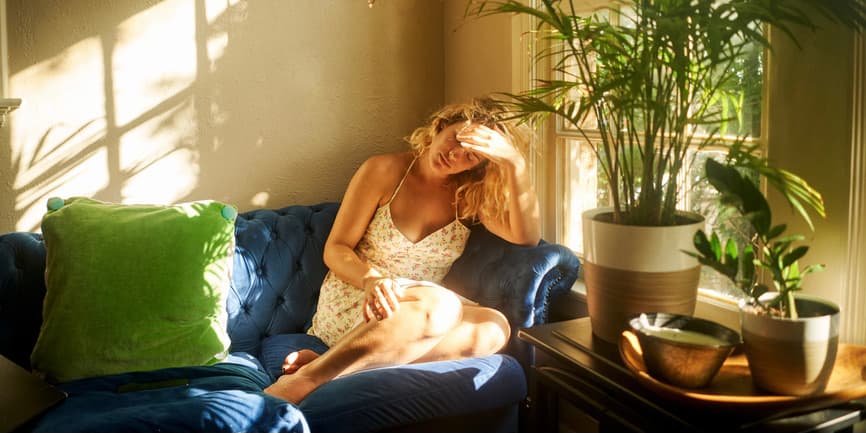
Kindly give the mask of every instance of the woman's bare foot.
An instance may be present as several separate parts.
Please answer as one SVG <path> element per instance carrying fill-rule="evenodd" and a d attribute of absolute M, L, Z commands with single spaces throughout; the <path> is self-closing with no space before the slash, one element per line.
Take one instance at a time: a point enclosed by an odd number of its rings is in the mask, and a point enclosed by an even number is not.
<path fill-rule="evenodd" d="M 299 372 L 298 374 L 282 375 L 275 383 L 264 389 L 265 393 L 288 401 L 295 404 L 299 404 L 305 397 L 317 388 L 319 384 L 311 378 Z"/>
<path fill-rule="evenodd" d="M 287 375 L 292 374 L 305 365 L 319 357 L 319 354 L 309 349 L 302 349 L 302 350 L 293 352 L 288 355 L 287 356 L 282 367 L 282 371 L 283 375 Z"/>

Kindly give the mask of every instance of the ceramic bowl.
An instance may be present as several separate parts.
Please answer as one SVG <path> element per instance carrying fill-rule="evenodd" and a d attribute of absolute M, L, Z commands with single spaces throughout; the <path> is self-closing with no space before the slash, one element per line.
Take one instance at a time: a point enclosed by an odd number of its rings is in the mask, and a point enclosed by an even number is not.
<path fill-rule="evenodd" d="M 662 313 L 644 313 L 628 321 L 630 328 L 638 337 L 647 371 L 653 377 L 679 387 L 690 388 L 701 388 L 707 386 L 712 380 L 734 348 L 741 343 L 741 337 L 737 332 L 715 322 L 690 316 Z"/>

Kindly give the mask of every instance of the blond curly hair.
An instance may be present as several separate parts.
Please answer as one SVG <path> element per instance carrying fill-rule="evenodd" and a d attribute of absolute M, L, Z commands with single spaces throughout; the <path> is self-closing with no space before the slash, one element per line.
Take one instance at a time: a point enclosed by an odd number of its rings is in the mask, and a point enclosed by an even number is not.
<path fill-rule="evenodd" d="M 468 102 L 446 105 L 431 115 L 426 125 L 417 128 L 406 139 L 417 156 L 421 155 L 430 146 L 435 135 L 450 125 L 467 122 L 482 124 L 499 132 L 525 157 L 529 139 L 529 128 L 525 125 L 510 119 L 503 105 L 488 97 L 482 97 Z M 502 167 L 490 161 L 485 161 L 472 169 L 453 175 L 451 181 L 457 185 L 455 200 L 458 210 L 458 217 L 463 220 L 477 222 L 480 216 L 503 223 L 508 223 L 508 202 L 510 194 L 505 181 L 505 174 Z"/>

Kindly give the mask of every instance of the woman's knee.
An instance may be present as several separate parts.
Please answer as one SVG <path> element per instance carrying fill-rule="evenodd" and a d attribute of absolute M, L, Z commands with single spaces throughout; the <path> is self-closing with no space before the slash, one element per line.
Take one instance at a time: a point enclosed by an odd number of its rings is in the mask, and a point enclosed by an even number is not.
<path fill-rule="evenodd" d="M 424 286 L 410 286 L 405 289 L 405 297 L 412 299 L 412 308 L 417 310 L 422 317 L 425 336 L 441 336 L 446 334 L 460 322 L 463 314 L 462 302 L 452 291 L 440 287 Z"/>
<path fill-rule="evenodd" d="M 488 347 L 484 348 L 486 352 L 493 353 L 500 351 L 507 345 L 511 335 L 511 327 L 506 317 L 500 312 L 494 309 L 484 308 L 475 313 L 479 316 L 477 319 L 479 336 L 479 340 L 484 341 Z"/>
<path fill-rule="evenodd" d="M 494 319 L 492 321 L 497 324 L 502 335 L 506 343 L 510 339 L 511 335 L 511 326 L 504 314 L 497 310 L 492 310 Z"/>

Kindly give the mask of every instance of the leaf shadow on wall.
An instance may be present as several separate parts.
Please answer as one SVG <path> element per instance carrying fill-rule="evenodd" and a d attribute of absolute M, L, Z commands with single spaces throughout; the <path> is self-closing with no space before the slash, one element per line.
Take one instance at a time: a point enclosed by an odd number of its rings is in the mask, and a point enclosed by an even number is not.
<path fill-rule="evenodd" d="M 21 230 L 37 230 L 47 197 L 81 195 L 112 202 L 176 202 L 206 199 L 226 200 L 244 210 L 254 206 L 278 206 L 339 200 L 352 173 L 369 154 L 407 149 L 401 139 L 442 101 L 441 38 L 429 35 L 441 30 L 441 4 L 419 0 L 369 10 L 364 2 L 346 3 L 342 1 L 269 3 L 237 1 L 217 2 L 174 0 L 95 4 L 88 0 L 8 0 L 7 7 L 10 25 L 10 76 L 19 87 L 33 92 L 21 95 L 30 106 L 26 125 L 35 133 L 0 149 L 12 173 L 2 174 L 0 206 L 13 214 L 8 219 Z M 85 89 L 70 100 L 61 92 L 39 91 L 59 87 Z M 41 70 L 40 83 L 15 80 L 16 74 L 26 75 Z M 72 56 L 82 46 L 90 47 L 86 58 Z M 265 201 L 253 203 L 256 192 L 265 192 Z M 74 111 L 78 103 L 91 108 L 87 113 Z M 49 106 L 72 107 L 64 112 Z M 178 64 L 190 66 L 179 74 Z M 327 37 L 311 28 L 327 30 Z"/>

